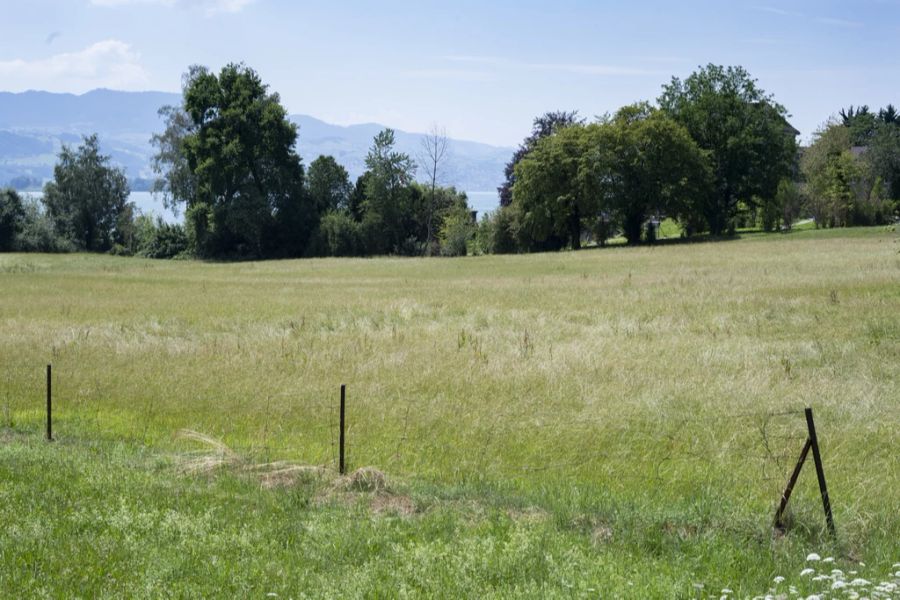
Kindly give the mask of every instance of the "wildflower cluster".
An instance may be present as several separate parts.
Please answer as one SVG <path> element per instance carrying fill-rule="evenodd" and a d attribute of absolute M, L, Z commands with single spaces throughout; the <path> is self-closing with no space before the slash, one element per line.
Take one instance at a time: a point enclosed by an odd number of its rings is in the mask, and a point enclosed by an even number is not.
<path fill-rule="evenodd" d="M 818 553 L 810 553 L 806 558 L 807 566 L 799 572 L 799 578 L 795 584 L 784 585 L 786 578 L 780 575 L 773 578 L 773 584 L 766 595 L 754 597 L 754 600 L 787 600 L 795 598 L 799 600 L 818 600 L 844 598 L 848 600 L 867 600 L 900 598 L 900 563 L 893 564 L 888 576 L 870 580 L 860 573 L 867 566 L 863 563 L 859 563 L 855 570 L 844 571 L 834 566 L 834 557 L 822 558 Z M 724 589 L 722 598 L 729 597 Z"/>

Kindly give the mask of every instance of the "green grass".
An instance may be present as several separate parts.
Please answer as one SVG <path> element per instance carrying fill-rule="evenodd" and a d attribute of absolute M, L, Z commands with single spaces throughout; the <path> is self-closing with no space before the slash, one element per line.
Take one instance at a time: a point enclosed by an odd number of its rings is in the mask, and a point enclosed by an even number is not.
<path fill-rule="evenodd" d="M 531 596 L 705 597 L 727 587 L 741 597 L 765 594 L 778 574 L 805 594 L 823 588 L 798 574 L 809 551 L 834 556 L 841 569 L 884 580 L 900 553 L 900 250 L 896 231 L 873 228 L 744 235 L 731 241 L 537 255 L 428 259 L 318 260 L 228 264 L 150 261 L 102 256 L 0 255 L 0 574 L 0 593 L 27 596 L 332 596 Z M 814 406 L 839 535 L 835 543 L 827 535 L 811 463 L 800 476 L 786 536 L 772 535 L 771 515 L 806 433 L 802 407 Z M 348 384 L 349 467 L 373 467 L 386 474 L 387 489 L 363 489 L 334 474 L 339 384 Z M 220 439 L 236 453 L 235 463 L 207 473 L 185 474 L 184 461 L 202 447 L 175 435 L 186 428 Z M 56 444 L 41 442 L 45 364 L 53 362 Z M 277 475 L 251 466 L 276 461 L 325 467 L 322 471 Z"/>

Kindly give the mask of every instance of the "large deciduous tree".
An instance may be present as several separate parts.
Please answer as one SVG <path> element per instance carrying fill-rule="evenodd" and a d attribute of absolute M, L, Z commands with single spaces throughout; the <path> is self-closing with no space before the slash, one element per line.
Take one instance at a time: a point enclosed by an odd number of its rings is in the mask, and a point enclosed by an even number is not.
<path fill-rule="evenodd" d="M 586 194 L 579 181 L 579 173 L 585 148 L 585 128 L 579 125 L 563 128 L 554 135 L 542 138 L 516 166 L 512 201 L 519 211 L 521 219 L 521 231 L 526 247 L 533 250 L 556 250 L 568 245 L 577 250 L 581 244 L 582 220 L 595 212 L 594 198 Z"/>
<path fill-rule="evenodd" d="M 532 151 L 539 141 L 566 127 L 578 124 L 583 124 L 583 120 L 579 118 L 577 111 L 550 111 L 534 119 L 532 131 L 517 149 L 505 167 L 504 173 L 505 181 L 498 189 L 500 207 L 508 207 L 512 201 L 512 190 L 516 180 L 515 170 L 520 161 Z"/>
<path fill-rule="evenodd" d="M 706 154 L 701 150 L 685 128 L 660 111 L 642 103 L 622 108 L 611 120 L 589 127 L 588 146 L 580 179 L 588 195 L 597 198 L 599 208 L 620 226 L 628 242 L 634 244 L 639 242 L 644 224 L 651 217 L 671 216 L 689 225 L 710 194 L 711 174 Z"/>
<path fill-rule="evenodd" d="M 58 234 L 72 243 L 76 248 L 91 251 L 108 251 L 116 243 L 123 243 L 122 235 L 127 229 L 133 214 L 133 206 L 127 201 L 130 191 L 123 169 L 111 166 L 110 157 L 100 153 L 98 136 L 93 135 L 83 138 L 82 144 L 75 149 L 64 144 L 54 168 L 54 178 L 44 186 L 43 202 Z"/>
<path fill-rule="evenodd" d="M 154 164 L 161 177 L 155 189 L 168 193 L 172 201 L 185 203 L 187 225 L 194 250 L 204 256 L 296 256 L 303 253 L 316 226 L 318 214 L 305 192 L 303 165 L 296 150 L 297 127 L 289 121 L 277 93 L 271 93 L 255 71 L 241 64 L 229 64 L 217 75 L 203 67 L 192 67 L 185 77 L 183 88 L 183 107 L 167 111 L 167 131 L 153 140 L 159 149 Z"/>
<path fill-rule="evenodd" d="M 732 227 L 739 202 L 752 203 L 755 197 L 771 197 L 775 195 L 779 181 L 792 173 L 797 155 L 795 138 L 786 121 L 786 109 L 765 93 L 742 67 L 727 67 L 708 65 L 683 80 L 673 77 L 658 100 L 661 108 L 674 119 L 685 126 L 698 145 L 709 153 L 716 190 L 703 210 L 710 232 L 719 235 Z"/>

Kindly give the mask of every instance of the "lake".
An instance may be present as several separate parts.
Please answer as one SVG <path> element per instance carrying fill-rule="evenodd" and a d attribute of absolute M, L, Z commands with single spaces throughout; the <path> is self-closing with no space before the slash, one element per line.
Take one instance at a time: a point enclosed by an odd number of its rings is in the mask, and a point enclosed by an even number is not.
<path fill-rule="evenodd" d="M 492 191 L 479 191 L 467 192 L 469 203 L 472 209 L 478 211 L 478 219 L 482 218 L 487 212 L 495 210 L 499 207 L 499 196 L 496 190 Z"/>

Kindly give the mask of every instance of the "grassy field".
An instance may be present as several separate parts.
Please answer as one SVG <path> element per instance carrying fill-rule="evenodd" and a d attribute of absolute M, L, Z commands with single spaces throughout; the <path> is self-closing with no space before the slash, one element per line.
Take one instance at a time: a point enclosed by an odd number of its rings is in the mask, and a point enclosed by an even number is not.
<path fill-rule="evenodd" d="M 744 236 L 733 241 L 536 255 L 429 259 L 337 259 L 227 264 L 152 261 L 101 256 L 0 255 L 0 595 L 56 597 L 267 597 L 716 597 L 819 592 L 844 577 L 870 580 L 859 593 L 900 595 L 900 306 L 900 245 L 896 231 L 875 228 Z M 812 463 L 804 469 L 792 500 L 787 533 L 772 534 L 772 515 L 805 436 L 804 406 L 813 406 L 838 530 L 836 542 L 827 535 Z M 353 476 L 336 475 L 337 407 L 341 383 L 348 384 L 348 460 Z M 56 443 L 42 442 L 44 365 L 53 363 Z M 835 563 L 806 562 L 812 551 Z M 814 580 L 836 567 L 845 575 Z"/>

